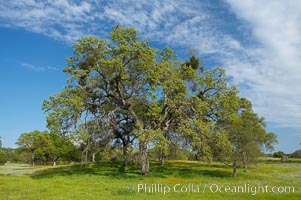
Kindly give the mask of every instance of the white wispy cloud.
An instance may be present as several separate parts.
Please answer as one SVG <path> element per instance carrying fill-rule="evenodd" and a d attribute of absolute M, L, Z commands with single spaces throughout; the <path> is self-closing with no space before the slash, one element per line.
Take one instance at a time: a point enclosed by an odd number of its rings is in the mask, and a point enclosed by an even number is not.
<path fill-rule="evenodd" d="M 266 116 L 267 121 L 276 123 L 284 127 L 301 127 L 301 92 L 299 75 L 301 71 L 301 23 L 301 2 L 294 0 L 274 0 L 269 2 L 258 0 L 232 0 L 216 1 L 206 0 L 202 1 L 166 0 L 162 1 L 132 0 L 107 1 L 89 0 L 85 1 L 57 0 L 12 0 L 8 1 L 0 1 L 0 26 L 5 27 L 23 28 L 29 31 L 38 33 L 69 43 L 74 43 L 76 39 L 86 35 L 97 35 L 104 38 L 114 25 L 118 23 L 125 26 L 132 26 L 138 29 L 142 37 L 156 43 L 173 47 L 177 47 L 179 54 L 192 48 L 197 50 L 201 56 L 227 68 L 228 74 L 232 77 L 233 83 L 238 84 L 242 95 L 251 99 L 257 112 L 261 115 Z M 26 64 L 26 67 L 36 71 L 45 71 L 46 68 Z"/>
<path fill-rule="evenodd" d="M 60 69 L 56 67 L 43 66 L 39 66 L 35 65 L 29 63 L 19 62 L 19 65 L 27 69 L 32 70 L 38 72 L 54 71 L 59 71 Z"/>
<path fill-rule="evenodd" d="M 252 32 L 252 36 L 259 46 L 254 47 L 248 47 L 247 52 L 249 59 L 242 59 L 241 57 L 225 60 L 228 67 L 228 71 L 234 78 L 237 83 L 242 85 L 246 84 L 250 87 L 243 89 L 243 94 L 251 98 L 256 110 L 267 118 L 268 121 L 276 123 L 281 126 L 290 127 L 301 127 L 301 88 L 298 86 L 301 85 L 301 79 L 300 75 L 301 71 L 301 2 L 292 0 L 283 1 L 277 0 L 265 2 L 258 0 L 246 0 L 242 1 L 236 0 L 228 0 L 234 13 L 248 24 Z"/>
<path fill-rule="evenodd" d="M 73 42 L 78 38 L 83 36 L 85 33 L 83 28 L 80 24 L 89 22 L 90 18 L 89 14 L 92 8 L 90 3 L 86 2 L 76 3 L 71 1 L 65 0 L 49 0 L 45 1 L 31 0 L 13 0 L 9 1 L 0 1 L 0 13 L 1 25 L 7 27 L 20 27 L 30 31 L 43 34 L 54 38 L 60 40 L 64 40 L 69 42 Z"/>
<path fill-rule="evenodd" d="M 44 1 L 36 0 L 12 0 L 10 1 L 0 1 L 0 26 L 24 28 L 29 31 L 40 33 L 59 40 L 72 43 L 77 39 L 85 35 L 95 35 L 106 36 L 112 26 L 119 23 L 125 26 L 133 26 L 137 29 L 143 37 L 160 43 L 169 44 L 191 48 L 191 46 L 202 50 L 202 53 L 206 53 L 226 52 L 228 48 L 231 48 L 239 46 L 238 42 L 232 39 L 232 43 L 223 42 L 223 40 L 231 40 L 231 38 L 223 36 L 212 29 L 212 22 L 217 23 L 206 9 L 212 5 L 206 1 L 201 2 L 196 0 L 190 1 L 173 1 L 169 0 L 161 1 L 150 1 L 144 0 L 138 1 L 134 0 L 104 1 L 89 0 L 80 3 L 76 1 L 62 0 L 48 0 Z"/>

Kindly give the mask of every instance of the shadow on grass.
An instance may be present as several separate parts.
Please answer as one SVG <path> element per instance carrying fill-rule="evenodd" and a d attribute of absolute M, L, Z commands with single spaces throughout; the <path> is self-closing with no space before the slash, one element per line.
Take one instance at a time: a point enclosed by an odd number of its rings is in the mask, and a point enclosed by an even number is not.
<path fill-rule="evenodd" d="M 52 168 L 43 169 L 35 172 L 30 176 L 33 178 L 49 178 L 57 176 L 63 176 L 84 175 L 90 175 L 107 176 L 111 178 L 118 178 L 127 179 L 136 178 L 140 176 L 140 175 L 139 171 L 137 167 L 133 166 L 124 167 L 116 164 L 108 163 L 98 163 L 96 164 L 78 164 L 67 166 L 60 166 Z"/>
<path fill-rule="evenodd" d="M 142 176 L 140 173 L 139 166 L 131 165 L 124 167 L 118 164 L 106 163 L 89 164 L 79 165 L 81 164 L 66 166 L 43 169 L 35 172 L 30 176 L 35 179 L 49 178 L 57 176 L 89 175 L 93 175 L 104 176 L 115 179 L 144 179 L 149 177 L 154 178 L 159 178 L 176 177 L 185 178 L 210 177 L 231 177 L 231 170 L 229 170 L 227 166 L 221 165 L 213 165 L 207 164 L 201 165 L 198 163 L 189 163 L 178 161 L 180 162 L 169 162 L 164 165 L 166 166 L 161 166 L 156 162 L 152 162 L 150 167 L 151 171 L 150 176 Z"/>
<path fill-rule="evenodd" d="M 220 177 L 218 178 L 231 177 L 232 175 L 231 170 L 228 170 L 229 167 L 223 165 L 209 164 L 202 164 L 196 163 L 190 164 L 192 163 L 186 164 L 186 165 L 180 162 L 171 162 L 173 163 L 168 163 L 163 166 L 158 165 L 160 164 L 153 164 L 151 168 L 151 176 L 156 177 L 160 177 L 165 178 L 170 176 L 183 178 L 187 178 L 208 177 Z"/>

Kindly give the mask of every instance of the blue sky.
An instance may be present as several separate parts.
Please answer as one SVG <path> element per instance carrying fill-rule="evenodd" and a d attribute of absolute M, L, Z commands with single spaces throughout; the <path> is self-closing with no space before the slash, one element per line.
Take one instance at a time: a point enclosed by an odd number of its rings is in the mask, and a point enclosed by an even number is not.
<path fill-rule="evenodd" d="M 271 1 L 255 0 L 202 0 L 156 1 L 137 0 L 103 1 L 89 0 L 85 1 L 67 0 L 12 0 L 8 1 L 0 0 L 0 89 L 1 93 L 0 104 L 0 134 L 4 146 L 15 146 L 15 142 L 21 133 L 38 129 L 45 130 L 45 117 L 41 108 L 43 100 L 61 90 L 65 84 L 66 77 L 61 70 L 66 66 L 66 58 L 72 55 L 72 46 L 78 38 L 88 35 L 95 35 L 101 37 L 107 37 L 113 25 L 119 23 L 124 26 L 133 26 L 138 30 L 141 38 L 149 40 L 152 45 L 158 47 L 168 46 L 174 49 L 179 58 L 186 58 L 189 49 L 195 49 L 204 63 L 205 67 L 220 66 L 225 67 L 232 84 L 237 85 L 240 91 L 240 95 L 248 98 L 252 101 L 255 111 L 261 116 L 265 116 L 269 131 L 275 132 L 280 140 L 275 150 L 283 150 L 288 153 L 301 148 L 301 76 L 301 2 L 297 0 L 275 0 Z"/>

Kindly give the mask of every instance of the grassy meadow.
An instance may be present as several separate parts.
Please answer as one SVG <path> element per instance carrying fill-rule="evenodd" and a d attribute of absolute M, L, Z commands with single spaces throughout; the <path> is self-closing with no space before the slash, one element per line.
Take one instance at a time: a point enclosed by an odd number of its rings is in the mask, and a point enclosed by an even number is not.
<path fill-rule="evenodd" d="M 120 165 L 108 163 L 102 163 L 82 165 L 71 165 L 51 167 L 43 167 L 39 166 L 33 168 L 23 164 L 8 163 L 4 166 L 0 166 L 0 199 L 11 200 L 19 199 L 26 200 L 46 199 L 53 200 L 81 200 L 85 199 L 92 200 L 107 200 L 112 199 L 116 200 L 169 199 L 192 199 L 275 199 L 301 199 L 301 160 L 295 160 L 284 162 L 276 160 L 269 160 L 263 159 L 256 165 L 251 166 L 247 172 L 240 169 L 236 178 L 231 177 L 232 172 L 230 166 L 218 163 L 204 164 L 198 162 L 178 161 L 167 161 L 164 167 L 159 166 L 156 162 L 151 162 L 151 174 L 148 176 L 140 176 L 138 166 L 119 167 Z M 266 192 L 253 192 L 258 185 L 271 188 L 273 186 L 280 186 L 280 193 Z M 249 192 L 244 193 L 236 191 L 239 186 L 249 188 Z M 294 192 L 284 192 L 284 186 L 294 186 Z M 149 186 L 146 191 L 142 187 Z M 171 192 L 167 192 L 168 186 Z M 141 187 L 139 192 L 137 187 Z M 156 187 L 157 192 L 154 191 Z"/>

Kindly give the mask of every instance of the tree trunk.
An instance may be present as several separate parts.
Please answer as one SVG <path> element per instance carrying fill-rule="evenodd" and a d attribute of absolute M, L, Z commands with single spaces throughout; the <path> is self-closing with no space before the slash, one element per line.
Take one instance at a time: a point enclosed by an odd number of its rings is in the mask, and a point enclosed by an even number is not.
<path fill-rule="evenodd" d="M 233 163 L 233 177 L 236 177 L 237 175 L 237 171 L 236 160 L 234 160 Z"/>
<path fill-rule="evenodd" d="M 128 156 L 127 153 L 128 155 L 127 147 L 128 145 L 124 143 L 123 146 L 123 166 L 127 166 L 128 162 Z"/>
<path fill-rule="evenodd" d="M 248 160 L 246 152 L 244 152 L 243 155 L 243 160 L 242 158 L 243 162 L 243 164 L 242 162 L 243 166 L 244 172 L 247 172 L 247 164 Z"/>
<path fill-rule="evenodd" d="M 147 148 L 147 143 L 144 141 L 140 141 L 139 146 L 141 166 L 141 174 L 144 175 L 148 175 L 149 173 L 149 162 Z"/>
<path fill-rule="evenodd" d="M 164 166 L 165 156 L 165 154 L 164 149 L 160 149 L 160 154 L 159 159 L 161 167 L 162 166 Z"/>
<path fill-rule="evenodd" d="M 59 158 L 60 157 L 54 157 L 52 160 L 52 166 L 56 166 L 56 163 Z"/>
<path fill-rule="evenodd" d="M 84 163 L 85 161 L 87 164 L 88 160 L 88 149 L 85 153 Z"/>
<path fill-rule="evenodd" d="M 95 160 L 95 152 L 92 152 L 92 161 L 94 164 Z"/>
<path fill-rule="evenodd" d="M 145 138 L 141 139 L 143 140 L 139 139 L 139 151 L 140 155 L 141 173 L 142 175 L 146 175 L 149 174 L 149 162 L 147 148 L 147 143 L 146 138 L 147 137 L 143 136 Z M 129 112 L 132 116 L 137 126 L 140 122 L 140 121 L 133 108 L 133 105 L 131 104 L 129 104 L 128 112 L 129 110 Z M 139 131 L 141 131 L 140 134 L 143 134 L 143 127 L 142 129 L 140 126 Z"/>
<path fill-rule="evenodd" d="M 32 167 L 35 167 L 35 161 L 34 163 L 35 157 L 34 153 L 31 154 L 31 159 Z"/>

